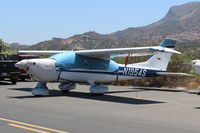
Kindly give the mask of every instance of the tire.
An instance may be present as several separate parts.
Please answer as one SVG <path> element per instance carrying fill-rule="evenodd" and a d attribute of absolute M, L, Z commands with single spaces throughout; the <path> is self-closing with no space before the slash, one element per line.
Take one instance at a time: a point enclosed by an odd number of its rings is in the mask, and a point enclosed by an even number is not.
<path fill-rule="evenodd" d="M 12 84 L 16 84 L 17 83 L 17 79 L 10 79 Z"/>

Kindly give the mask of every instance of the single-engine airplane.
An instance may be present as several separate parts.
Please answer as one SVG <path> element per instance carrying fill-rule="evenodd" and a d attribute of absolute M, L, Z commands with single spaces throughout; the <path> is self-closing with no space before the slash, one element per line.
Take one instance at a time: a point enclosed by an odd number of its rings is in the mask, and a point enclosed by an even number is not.
<path fill-rule="evenodd" d="M 161 75 L 168 76 L 186 76 L 189 74 L 182 73 L 178 73 L 166 72 L 167 67 L 171 57 L 172 53 L 180 54 L 180 52 L 173 50 L 176 44 L 176 40 L 167 38 L 161 42 L 159 46 L 143 47 L 126 48 L 106 49 L 97 49 L 77 51 L 19 51 L 18 54 L 26 54 L 49 55 L 53 55 L 48 58 L 40 59 L 33 59 L 23 60 L 15 64 L 15 66 L 24 69 L 34 80 L 38 82 L 37 86 L 31 90 L 33 95 L 46 95 L 50 93 L 46 85 L 47 82 L 60 82 L 59 89 L 63 91 L 69 91 L 76 88 L 75 83 L 85 82 L 92 86 L 89 88 L 91 93 L 98 94 L 102 94 L 108 92 L 108 87 L 105 85 L 99 85 L 95 84 L 107 81 L 125 80 L 137 78 L 148 77 L 152 77 Z M 133 64 L 127 64 L 129 56 L 141 56 L 143 55 L 152 55 L 146 62 L 142 62 Z M 116 58 L 114 57 L 125 57 L 125 64 L 119 64 L 110 59 Z"/>

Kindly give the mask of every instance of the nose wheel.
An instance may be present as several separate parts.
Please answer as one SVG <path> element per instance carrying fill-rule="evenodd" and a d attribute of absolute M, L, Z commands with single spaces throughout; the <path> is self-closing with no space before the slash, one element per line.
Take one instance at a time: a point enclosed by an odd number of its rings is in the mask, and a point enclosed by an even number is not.
<path fill-rule="evenodd" d="M 31 91 L 34 96 L 40 96 L 49 95 L 49 91 L 46 85 L 46 83 L 40 82 L 39 81 L 35 88 L 31 89 L 33 90 Z"/>

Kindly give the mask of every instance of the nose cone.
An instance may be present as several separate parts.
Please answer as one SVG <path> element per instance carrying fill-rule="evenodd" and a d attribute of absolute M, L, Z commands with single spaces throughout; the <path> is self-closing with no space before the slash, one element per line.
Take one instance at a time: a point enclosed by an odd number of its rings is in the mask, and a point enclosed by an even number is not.
<path fill-rule="evenodd" d="M 36 64 L 34 63 L 36 62 L 32 62 L 28 60 L 24 60 L 17 62 L 15 65 L 15 67 L 22 68 L 26 69 L 27 68 Z"/>
<path fill-rule="evenodd" d="M 15 67 L 21 68 L 25 68 L 27 61 L 28 60 L 24 60 L 17 62 L 15 65 Z"/>

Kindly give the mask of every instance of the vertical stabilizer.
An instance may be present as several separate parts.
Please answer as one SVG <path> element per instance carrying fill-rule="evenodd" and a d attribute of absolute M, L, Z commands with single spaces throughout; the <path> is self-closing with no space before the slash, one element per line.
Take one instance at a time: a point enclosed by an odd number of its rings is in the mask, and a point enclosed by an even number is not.
<path fill-rule="evenodd" d="M 168 65 L 172 54 L 170 53 L 163 53 L 159 54 L 156 54 L 150 57 L 149 60 L 148 60 L 145 62 L 133 64 L 135 65 L 145 67 L 153 68 L 161 70 L 166 71 Z M 174 48 L 176 44 L 176 40 L 167 38 L 163 40 L 160 44 L 160 46 L 170 48 Z"/>

